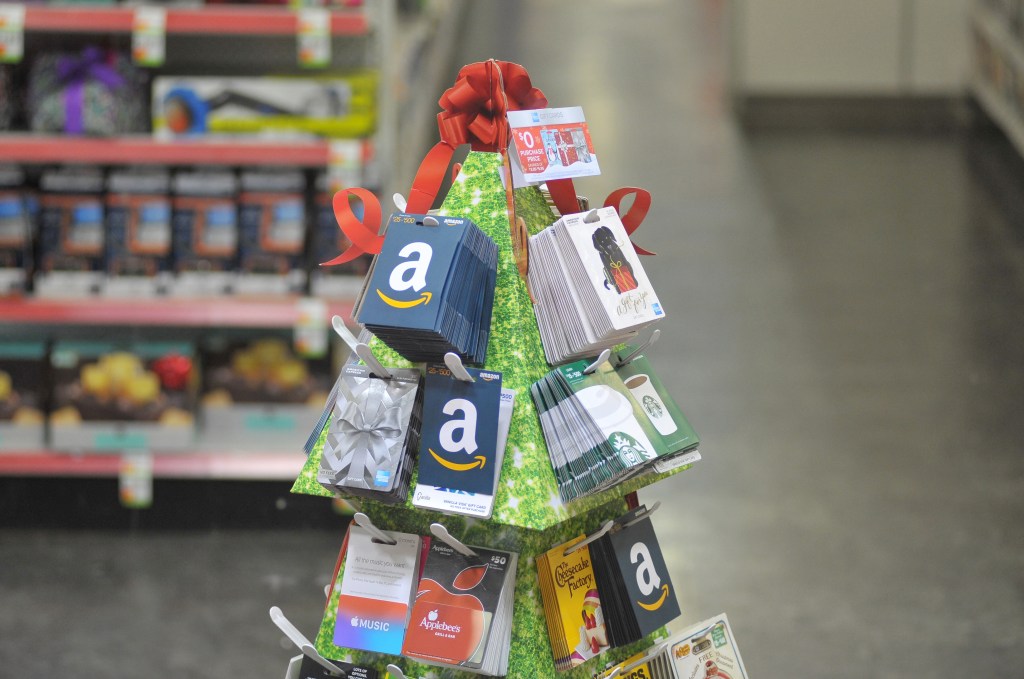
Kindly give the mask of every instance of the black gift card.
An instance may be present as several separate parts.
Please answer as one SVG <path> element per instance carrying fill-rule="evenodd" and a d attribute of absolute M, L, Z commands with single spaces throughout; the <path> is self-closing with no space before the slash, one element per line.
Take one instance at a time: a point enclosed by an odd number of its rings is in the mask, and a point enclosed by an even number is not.
<path fill-rule="evenodd" d="M 327 660 L 338 668 L 339 673 L 333 674 L 310 657 L 303 655 L 299 671 L 298 679 L 378 679 L 379 674 L 377 670 L 369 667 L 358 666 L 347 662 Z"/>
<path fill-rule="evenodd" d="M 680 615 L 676 594 L 670 579 L 666 563 L 649 517 L 645 515 L 634 523 L 610 534 L 608 539 L 617 560 L 629 606 L 638 624 L 641 636 L 646 636 Z"/>

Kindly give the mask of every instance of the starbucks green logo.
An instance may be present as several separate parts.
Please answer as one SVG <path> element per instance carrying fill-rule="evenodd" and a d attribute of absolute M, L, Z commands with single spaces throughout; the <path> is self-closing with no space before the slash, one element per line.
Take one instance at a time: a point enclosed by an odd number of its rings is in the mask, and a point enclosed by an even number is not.
<path fill-rule="evenodd" d="M 648 453 L 643 445 L 628 433 L 619 431 L 612 434 L 609 440 L 614 450 L 631 464 L 637 464 L 648 457 Z"/>
<path fill-rule="evenodd" d="M 663 407 L 656 399 L 649 395 L 644 395 L 642 401 L 642 406 L 649 417 L 657 419 L 661 417 L 664 413 Z"/>

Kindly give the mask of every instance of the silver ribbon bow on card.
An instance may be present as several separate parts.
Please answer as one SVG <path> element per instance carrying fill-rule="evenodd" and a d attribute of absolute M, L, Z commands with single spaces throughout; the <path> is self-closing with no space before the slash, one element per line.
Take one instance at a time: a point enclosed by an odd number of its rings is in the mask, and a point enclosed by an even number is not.
<path fill-rule="evenodd" d="M 371 488 L 383 486 L 391 487 L 393 479 L 388 476 L 386 482 L 377 484 L 377 472 L 381 470 L 390 471 L 395 466 L 389 449 L 404 436 L 401 419 L 402 409 L 388 394 L 386 381 L 371 378 L 355 400 L 338 401 L 335 408 L 337 428 L 332 447 L 333 468 L 339 471 L 347 470 L 339 480 L 338 485 Z"/>

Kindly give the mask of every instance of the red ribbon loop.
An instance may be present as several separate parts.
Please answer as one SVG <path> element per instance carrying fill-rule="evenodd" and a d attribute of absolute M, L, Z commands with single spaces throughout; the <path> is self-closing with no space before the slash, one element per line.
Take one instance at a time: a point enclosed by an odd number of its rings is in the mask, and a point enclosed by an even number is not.
<path fill-rule="evenodd" d="M 647 190 L 637 187 L 622 187 L 609 194 L 604 203 L 604 207 L 613 207 L 619 215 L 627 234 L 631 235 L 640 225 L 646 217 L 650 209 L 652 200 L 651 194 Z M 627 213 L 622 213 L 621 206 L 622 200 L 630 194 L 634 194 L 634 201 Z M 634 244 L 634 250 L 641 255 L 654 255 L 655 253 Z"/>
<path fill-rule="evenodd" d="M 515 63 L 491 60 L 467 65 L 460 70 L 455 84 L 443 93 L 439 101 L 443 111 L 437 116 L 441 140 L 453 147 L 469 143 L 473 151 L 502 152 L 507 149 L 509 132 L 506 116 L 508 111 L 547 107 L 547 101 L 542 92 L 533 86 L 525 68 Z"/>
<path fill-rule="evenodd" d="M 336 192 L 332 203 L 335 217 L 342 232 L 351 243 L 350 247 L 339 256 L 319 265 L 324 266 L 331 266 L 343 264 L 351 261 L 363 254 L 379 254 L 383 246 L 384 236 L 379 234 L 382 223 L 382 213 L 379 201 L 370 191 L 360 188 L 351 188 Z M 358 198 L 363 202 L 364 216 L 361 221 L 352 210 L 349 199 L 350 195 Z"/>

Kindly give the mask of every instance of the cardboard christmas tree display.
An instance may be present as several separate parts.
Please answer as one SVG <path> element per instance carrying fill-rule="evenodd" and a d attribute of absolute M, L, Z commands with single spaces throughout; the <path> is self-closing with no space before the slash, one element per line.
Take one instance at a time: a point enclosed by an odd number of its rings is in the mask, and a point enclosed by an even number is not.
<path fill-rule="evenodd" d="M 620 660 L 666 636 L 662 630 L 639 642 L 611 651 L 572 670 L 556 674 L 539 593 L 534 556 L 579 535 L 587 533 L 628 510 L 625 497 L 640 488 L 689 468 L 687 464 L 663 474 L 648 473 L 607 490 L 566 504 L 561 501 L 536 409 L 530 395 L 530 386 L 551 370 L 545 359 L 529 293 L 518 268 L 510 221 L 509 196 L 502 181 L 502 153 L 503 112 L 498 108 L 497 140 L 488 144 L 455 136 L 455 142 L 472 143 L 472 149 L 439 210 L 440 215 L 469 218 L 496 243 L 498 250 L 497 281 L 485 369 L 502 373 L 502 386 L 516 390 L 516 400 L 491 520 L 485 521 L 415 509 L 410 501 L 394 507 L 360 499 L 360 506 L 380 529 L 428 535 L 431 522 L 439 522 L 465 544 L 515 551 L 520 555 L 515 584 L 515 609 L 508 677 L 589 677 L 605 663 Z M 314 645 L 325 657 L 351 660 L 381 668 L 395 662 L 409 677 L 467 677 L 475 675 L 451 669 L 422 666 L 408 659 L 340 648 L 333 643 L 339 592 L 336 587 L 328 596 L 325 616 Z M 538 233 L 557 219 L 538 187 L 522 187 L 514 190 L 514 213 L 521 218 L 530 234 Z M 331 493 L 316 481 L 330 424 L 328 420 L 291 491 L 330 498 Z M 369 345 L 378 360 L 386 367 L 416 367 L 376 338 Z M 446 112 L 439 116 L 443 137 L 453 148 L 455 144 L 445 135 L 448 95 L 466 81 L 460 71 L 460 81 L 440 101 Z M 522 87 L 522 76 L 510 77 L 503 71 L 504 81 Z M 534 98 L 531 107 L 543 108 L 547 100 Z M 485 96 L 495 96 L 488 81 L 484 81 Z M 471 65 L 494 70 L 496 62 Z M 444 167 L 451 153 L 444 150 Z"/>

